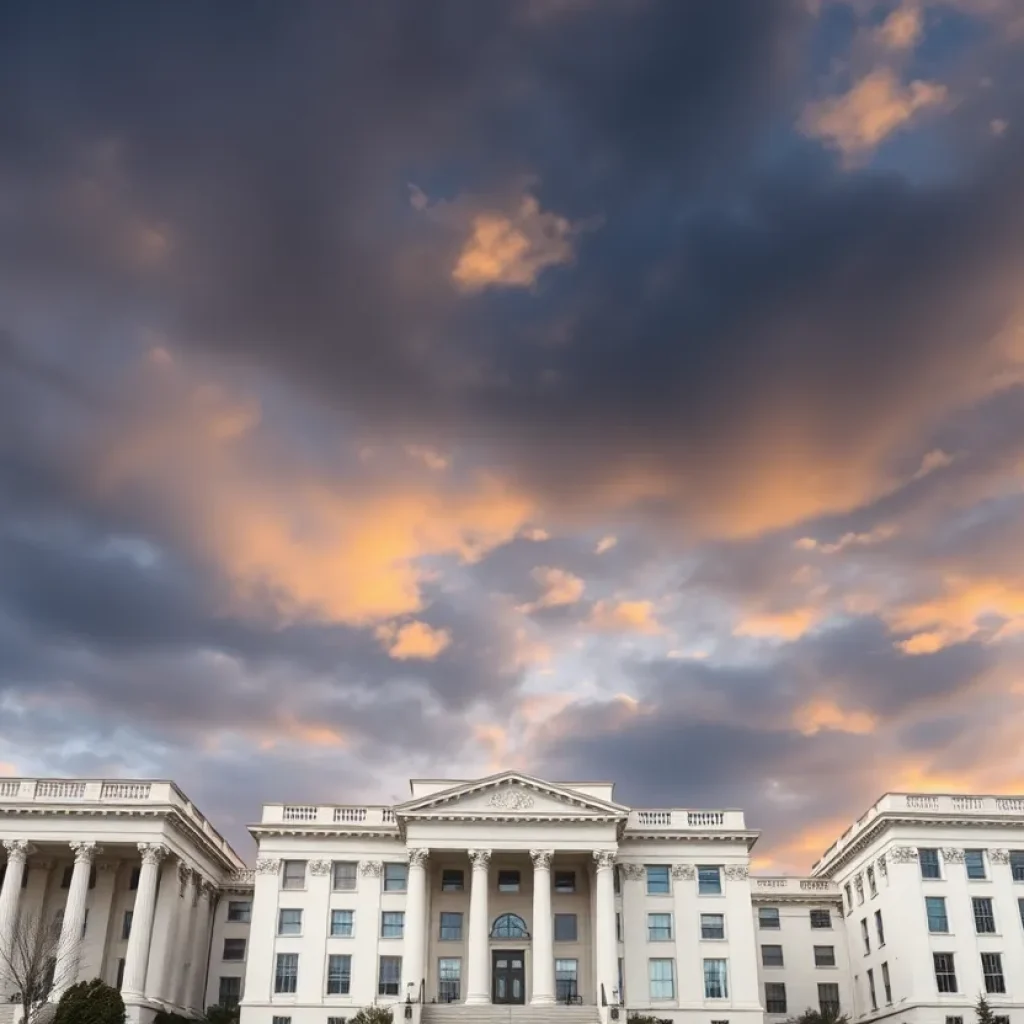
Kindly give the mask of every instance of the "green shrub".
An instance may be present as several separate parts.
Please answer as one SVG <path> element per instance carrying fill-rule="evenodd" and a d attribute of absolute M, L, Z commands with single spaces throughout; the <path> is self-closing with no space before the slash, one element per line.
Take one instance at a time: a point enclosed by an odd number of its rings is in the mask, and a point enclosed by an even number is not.
<path fill-rule="evenodd" d="M 125 1024 L 125 1008 L 120 992 L 97 978 L 91 981 L 78 983 L 67 990 L 60 999 L 53 1020 L 53 1024 Z"/>
<path fill-rule="evenodd" d="M 153 1024 L 195 1024 L 194 1019 L 173 1012 L 162 1010 L 158 1010 L 153 1019 Z"/>
<path fill-rule="evenodd" d="M 350 1020 L 350 1024 L 393 1024 L 393 1013 L 391 1007 L 379 1006 L 370 1006 L 360 1009 Z"/>
<path fill-rule="evenodd" d="M 218 1005 L 214 1005 L 207 1008 L 205 1018 L 205 1024 L 237 1024 L 239 1017 L 239 1008 L 235 1007 L 229 1008 Z"/>

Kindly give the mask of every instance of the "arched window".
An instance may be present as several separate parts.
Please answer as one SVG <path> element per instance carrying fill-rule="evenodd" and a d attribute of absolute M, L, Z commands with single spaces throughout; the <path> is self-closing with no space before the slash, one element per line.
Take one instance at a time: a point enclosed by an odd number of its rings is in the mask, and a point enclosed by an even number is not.
<path fill-rule="evenodd" d="M 498 917 L 494 922 L 491 933 L 491 938 L 529 938 L 529 934 L 522 918 L 514 914 L 505 914 Z"/>

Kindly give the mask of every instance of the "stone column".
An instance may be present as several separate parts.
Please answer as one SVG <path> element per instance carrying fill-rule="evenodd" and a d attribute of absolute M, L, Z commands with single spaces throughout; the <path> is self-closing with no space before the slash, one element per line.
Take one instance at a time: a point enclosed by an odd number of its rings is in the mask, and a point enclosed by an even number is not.
<path fill-rule="evenodd" d="M 544 850 L 532 850 L 530 854 L 534 869 L 533 886 L 532 954 L 533 958 L 533 979 L 531 1004 L 549 1005 L 554 1003 L 555 989 L 553 945 L 553 924 L 551 882 L 551 862 L 554 851 Z"/>
<path fill-rule="evenodd" d="M 593 853 L 596 866 L 595 957 L 597 965 L 596 994 L 597 1004 L 601 1006 L 601 987 L 603 983 L 605 996 L 609 1005 L 613 1000 L 613 992 L 618 986 L 617 944 L 615 923 L 614 870 L 614 851 L 600 850 Z"/>
<path fill-rule="evenodd" d="M 70 846 L 75 855 L 74 865 L 58 943 L 56 961 L 56 975 L 50 1000 L 56 1003 L 65 990 L 75 983 L 77 977 L 90 877 L 98 849 L 95 842 L 72 842 Z"/>
<path fill-rule="evenodd" d="M 216 910 L 219 899 L 219 895 L 214 885 L 203 879 L 200 883 L 198 904 L 196 910 L 197 922 L 193 947 L 193 958 L 189 973 L 188 986 L 189 994 L 186 999 L 186 1004 L 190 998 L 193 1007 L 199 1011 L 205 1010 L 205 999 L 209 964 L 208 955 Z"/>
<path fill-rule="evenodd" d="M 473 1005 L 490 1004 L 489 923 L 488 897 L 490 850 L 470 850 L 469 855 L 472 865 L 472 877 L 469 915 L 467 988 L 466 1003 Z"/>
<path fill-rule="evenodd" d="M 182 979 L 185 973 L 188 956 L 187 944 L 191 927 L 191 903 L 187 896 L 193 869 L 180 859 L 176 867 L 177 896 L 172 917 L 172 930 L 171 939 L 166 959 L 167 965 L 166 977 L 162 986 L 164 1001 L 173 1006 L 184 1006 L 181 997 Z"/>
<path fill-rule="evenodd" d="M 193 868 L 189 874 L 189 879 L 183 896 L 185 911 L 183 915 L 182 939 L 177 977 L 172 979 L 173 989 L 172 995 L 175 1003 L 187 1009 L 190 1008 L 192 988 L 189 983 L 196 959 L 205 956 L 196 949 L 197 922 L 199 918 L 198 901 L 202 880 L 201 874 Z"/>
<path fill-rule="evenodd" d="M 125 962 L 122 987 L 122 994 L 125 1001 L 140 1002 L 144 997 L 147 971 L 160 867 L 161 862 L 168 854 L 167 848 L 160 844 L 139 843 L 138 847 L 142 858 L 142 862 Z"/>
<path fill-rule="evenodd" d="M 425 978 L 426 908 L 426 866 L 429 854 L 427 849 L 417 848 L 409 850 L 409 866 L 407 882 L 407 893 L 404 926 L 403 985 L 400 995 L 404 996 L 411 993 L 413 1000 L 419 1000 L 421 981 Z"/>
<path fill-rule="evenodd" d="M 34 851 L 30 844 L 23 840 L 4 840 L 3 845 L 7 853 L 7 865 L 0 896 L 0 949 L 10 955 L 16 929 L 22 882 L 25 874 L 27 857 Z M 5 984 L 8 972 L 4 960 L 0 956 L 0 988 Z"/>

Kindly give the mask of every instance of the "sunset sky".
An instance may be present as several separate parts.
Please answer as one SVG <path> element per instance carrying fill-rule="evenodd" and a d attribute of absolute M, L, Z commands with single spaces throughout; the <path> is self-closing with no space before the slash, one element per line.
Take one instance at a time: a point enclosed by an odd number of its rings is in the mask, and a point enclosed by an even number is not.
<path fill-rule="evenodd" d="M 1024 793 L 1024 2 L 1016 0 L 383 0 L 3 4 L 0 28 L 0 774 L 173 777 L 246 857 L 263 801 L 358 803 L 407 799 L 409 776 L 472 777 L 514 767 L 548 779 L 609 779 L 632 806 L 741 807 L 760 830 L 756 867 L 800 872 L 885 789 Z"/>

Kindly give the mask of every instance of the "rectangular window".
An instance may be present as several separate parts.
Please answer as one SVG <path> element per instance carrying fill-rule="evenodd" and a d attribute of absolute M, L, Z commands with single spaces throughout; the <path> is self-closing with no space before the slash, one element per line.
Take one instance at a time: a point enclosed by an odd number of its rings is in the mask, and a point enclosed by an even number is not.
<path fill-rule="evenodd" d="M 117 962 L 117 968 L 115 986 L 119 991 L 122 986 L 125 967 L 125 958 L 119 958 Z"/>
<path fill-rule="evenodd" d="M 937 849 L 918 848 L 918 856 L 922 879 L 937 879 L 941 878 L 941 874 L 939 858 Z"/>
<path fill-rule="evenodd" d="M 332 890 L 337 891 L 354 891 L 357 887 L 357 862 L 340 861 L 332 864 Z"/>
<path fill-rule="evenodd" d="M 623 941 L 621 912 L 616 912 L 615 918 L 616 922 L 616 939 L 618 943 Z"/>
<path fill-rule="evenodd" d="M 972 903 L 975 926 L 977 934 L 994 934 L 996 930 L 993 909 L 993 903 L 991 898 L 972 897 Z"/>
<path fill-rule="evenodd" d="M 292 1024 L 292 1018 L 289 1016 L 284 1016 L 274 1015 L 272 1018 L 272 1024 Z"/>
<path fill-rule="evenodd" d="M 555 968 L 556 1003 L 571 1003 L 578 995 L 578 964 L 576 959 L 555 959 Z"/>
<path fill-rule="evenodd" d="M 788 1012 L 787 1007 L 786 988 L 784 983 L 765 983 L 765 1002 L 766 1012 L 770 1014 L 785 1014 Z"/>
<path fill-rule="evenodd" d="M 866 972 L 869 992 L 869 995 L 872 1011 L 877 1011 L 878 1007 L 875 985 L 873 970 L 869 968 Z"/>
<path fill-rule="evenodd" d="M 925 897 L 929 933 L 945 933 L 949 931 L 944 897 Z"/>
<path fill-rule="evenodd" d="M 278 953 L 276 957 L 274 989 L 275 993 L 293 994 L 297 991 L 298 953 Z"/>
<path fill-rule="evenodd" d="M 556 913 L 554 916 L 554 940 L 561 942 L 573 942 L 577 941 L 577 914 Z"/>
<path fill-rule="evenodd" d="M 839 995 L 839 987 L 838 983 L 819 983 L 817 987 L 818 993 L 819 1008 L 821 1013 L 828 1014 L 839 1015 L 841 1009 Z"/>
<path fill-rule="evenodd" d="M 283 866 L 281 888 L 288 890 L 305 889 L 306 861 L 300 860 L 285 860 Z"/>
<path fill-rule="evenodd" d="M 668 865 L 645 865 L 647 895 L 653 895 L 666 894 L 670 893 L 670 871 Z"/>
<path fill-rule="evenodd" d="M 302 909 L 283 908 L 279 910 L 278 923 L 278 930 L 277 934 L 280 936 L 293 936 L 300 935 L 302 931 Z"/>
<path fill-rule="evenodd" d="M 784 967 L 783 947 L 780 945 L 761 945 L 761 953 L 762 965 L 765 967 Z"/>
<path fill-rule="evenodd" d="M 857 904 L 860 905 L 864 903 L 864 894 L 863 883 L 860 875 L 858 874 L 855 880 L 855 889 L 857 897 Z"/>
<path fill-rule="evenodd" d="M 554 871 L 554 889 L 556 893 L 574 893 L 576 890 L 575 871 Z"/>
<path fill-rule="evenodd" d="M 876 910 L 874 914 L 876 934 L 878 945 L 881 949 L 885 944 L 885 935 L 881 910 Z"/>
<path fill-rule="evenodd" d="M 981 953 L 981 959 L 986 993 L 993 994 L 1004 994 L 1006 990 L 1000 953 Z"/>
<path fill-rule="evenodd" d="M 342 955 L 332 955 L 328 956 L 327 986 L 326 991 L 328 995 L 346 995 L 350 994 L 351 976 L 351 955 L 346 954 Z"/>
<path fill-rule="evenodd" d="M 230 922 L 245 923 L 251 923 L 251 901 L 248 900 L 240 901 L 233 900 L 228 902 L 227 920 Z"/>
<path fill-rule="evenodd" d="M 940 993 L 957 993 L 958 989 L 955 968 L 954 955 L 950 953 L 933 953 L 933 961 L 937 987 Z"/>
<path fill-rule="evenodd" d="M 354 911 L 346 909 L 331 909 L 330 934 L 333 937 L 354 937 Z"/>
<path fill-rule="evenodd" d="M 852 912 L 853 908 L 852 889 L 850 882 L 844 885 L 845 903 L 845 907 L 846 915 L 849 916 Z"/>
<path fill-rule="evenodd" d="M 722 893 L 721 868 L 717 866 L 698 866 L 698 893 L 702 895 L 718 895 Z"/>
<path fill-rule="evenodd" d="M 498 892 L 513 893 L 519 892 L 520 888 L 520 872 L 517 870 L 500 870 L 498 873 Z"/>
<path fill-rule="evenodd" d="M 712 999 L 723 999 L 728 998 L 727 963 L 726 959 L 717 958 L 713 959 L 704 959 L 703 963 L 704 985 L 705 998 Z"/>
<path fill-rule="evenodd" d="M 400 992 L 402 963 L 402 958 L 398 956 L 381 956 L 379 960 L 378 995 L 389 996 L 398 996 Z"/>
<path fill-rule="evenodd" d="M 1011 872 L 1013 881 L 1018 882 L 1024 882 L 1024 851 L 1010 851 L 1009 857 L 1010 859 Z"/>
<path fill-rule="evenodd" d="M 671 1000 L 675 998 L 674 977 L 674 961 L 670 959 L 650 959 L 649 964 L 649 987 L 651 1000 Z"/>
<path fill-rule="evenodd" d="M 389 862 L 384 864 L 384 878 L 383 885 L 384 891 L 403 892 L 407 889 L 408 865 L 404 863 Z"/>
<path fill-rule="evenodd" d="M 721 940 L 725 938 L 724 931 L 724 915 L 720 914 L 701 914 L 700 918 L 701 932 L 701 938 L 708 940 Z"/>
<path fill-rule="evenodd" d="M 126 910 L 123 915 L 122 923 L 121 938 L 123 940 L 129 940 L 133 917 L 133 910 Z"/>
<path fill-rule="evenodd" d="M 866 870 L 866 876 L 869 890 L 871 897 L 877 896 L 877 883 L 875 873 L 873 866 L 869 866 Z"/>
<path fill-rule="evenodd" d="M 1024 898 L 1018 898 L 1018 906 L 1019 914 L 1021 921 L 1022 927 L 1024 927 Z"/>
<path fill-rule="evenodd" d="M 442 891 L 447 892 L 457 892 L 464 891 L 464 871 L 461 869 L 444 869 L 442 872 Z"/>
<path fill-rule="evenodd" d="M 810 912 L 810 927 L 813 929 L 828 929 L 832 928 L 830 910 L 811 910 Z"/>
<path fill-rule="evenodd" d="M 227 1009 L 233 1009 L 239 1006 L 241 995 L 241 977 L 220 977 L 218 988 L 218 1005 Z"/>
<path fill-rule="evenodd" d="M 987 877 L 984 852 L 981 848 L 964 850 L 966 871 L 968 879 L 984 879 Z"/>
<path fill-rule="evenodd" d="M 817 945 L 813 947 L 814 957 L 814 962 L 816 967 L 832 967 L 836 966 L 835 953 L 834 946 Z"/>
<path fill-rule="evenodd" d="M 780 918 L 779 909 L 774 907 L 760 907 L 758 910 L 758 921 L 760 929 L 780 929 Z"/>
<path fill-rule="evenodd" d="M 400 911 L 384 911 L 381 915 L 381 938 L 402 938 L 404 933 L 404 912 Z"/>
<path fill-rule="evenodd" d="M 463 912 L 442 912 L 440 915 L 440 927 L 439 938 L 444 941 L 461 941 L 463 929 Z"/>
<path fill-rule="evenodd" d="M 667 913 L 653 913 L 648 915 L 648 941 L 668 941 L 672 939 L 672 915 Z"/>
<path fill-rule="evenodd" d="M 892 1005 L 892 994 L 889 970 L 887 962 L 881 963 L 881 974 L 883 982 L 885 1001 L 887 1005 Z"/>
<path fill-rule="evenodd" d="M 438 1001 L 442 1003 L 452 1003 L 459 1002 L 461 998 L 461 958 L 440 958 L 438 962 Z"/>
<path fill-rule="evenodd" d="M 871 950 L 868 923 L 866 918 L 860 920 L 860 927 L 865 956 L 869 954 Z"/>
<path fill-rule="evenodd" d="M 223 942 L 222 955 L 222 960 L 227 961 L 241 961 L 245 959 L 246 951 L 246 938 L 225 938 Z"/>
<path fill-rule="evenodd" d="M 962 1016 L 946 1016 L 945 1019 L 946 1024 L 964 1024 L 964 1020 Z"/>

